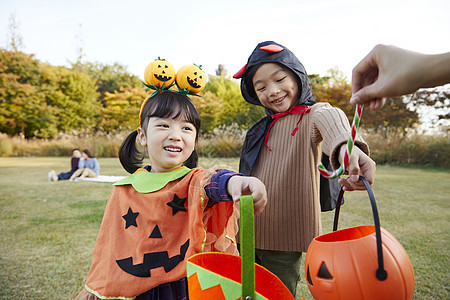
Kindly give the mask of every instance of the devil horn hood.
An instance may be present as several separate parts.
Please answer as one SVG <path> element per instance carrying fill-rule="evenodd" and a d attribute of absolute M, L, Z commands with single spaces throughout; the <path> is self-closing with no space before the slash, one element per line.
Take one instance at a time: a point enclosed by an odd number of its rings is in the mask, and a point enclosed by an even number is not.
<path fill-rule="evenodd" d="M 306 71 L 304 67 L 295 55 L 287 48 L 273 41 L 266 41 L 258 44 L 250 56 L 246 65 L 237 72 L 233 77 L 236 78 L 241 78 L 241 91 L 244 98 L 249 103 L 262 106 L 254 91 L 252 81 L 249 70 L 263 63 L 278 63 L 290 69 L 297 76 L 297 80 L 301 86 L 301 93 L 298 104 L 302 104 L 311 105 L 315 103 L 313 96 L 308 83 L 308 79 Z"/>

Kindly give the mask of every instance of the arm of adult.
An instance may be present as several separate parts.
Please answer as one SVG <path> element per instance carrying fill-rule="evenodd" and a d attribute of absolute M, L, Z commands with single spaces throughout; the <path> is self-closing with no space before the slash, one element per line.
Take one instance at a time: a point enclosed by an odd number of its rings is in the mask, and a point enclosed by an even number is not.
<path fill-rule="evenodd" d="M 393 97 L 413 93 L 418 89 L 439 86 L 450 82 L 450 52 L 432 55 L 423 54 L 399 48 L 394 46 L 382 45 L 381 44 L 374 47 L 372 51 L 353 69 L 351 86 L 353 95 L 350 100 L 350 104 L 364 104 L 372 110 L 378 110 L 385 104 L 385 97 Z"/>

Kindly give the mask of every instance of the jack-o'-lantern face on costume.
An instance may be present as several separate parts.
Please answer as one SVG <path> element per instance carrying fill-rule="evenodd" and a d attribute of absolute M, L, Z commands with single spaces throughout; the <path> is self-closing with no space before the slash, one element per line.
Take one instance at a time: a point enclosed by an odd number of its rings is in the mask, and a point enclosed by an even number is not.
<path fill-rule="evenodd" d="M 86 289 L 90 292 L 105 298 L 117 299 L 119 297 L 132 298 L 164 283 L 176 281 L 186 276 L 186 259 L 194 254 L 202 251 L 205 238 L 205 233 L 202 221 L 203 211 L 201 203 L 202 199 L 199 186 L 204 177 L 201 169 L 192 170 L 183 166 L 170 172 L 160 173 L 153 173 L 146 169 L 138 169 L 135 173 L 113 184 L 114 188 L 108 200 L 94 251 L 92 264 L 86 283 Z M 232 206 L 227 206 L 227 210 L 232 210 Z"/>
<path fill-rule="evenodd" d="M 185 259 L 186 252 L 189 246 L 189 238 L 182 245 L 173 245 L 177 250 L 179 249 L 175 255 L 169 256 L 168 250 L 144 253 L 142 257 L 135 257 L 135 261 L 142 261 L 142 263 L 133 263 L 133 256 L 126 257 L 116 260 L 118 266 L 127 273 L 139 277 L 151 277 L 151 270 L 156 268 L 163 267 L 165 272 L 169 272 L 181 262 Z M 138 236 L 145 234 L 146 229 L 151 228 L 146 226 L 146 221 L 143 216 L 139 217 L 141 213 L 137 210 L 134 211 L 131 207 L 129 207 L 127 213 L 122 216 L 124 225 L 124 230 L 134 230 Z M 156 223 L 147 239 L 148 239 L 149 249 L 159 249 L 158 244 L 168 244 L 165 242 L 160 242 L 164 239 L 168 240 L 172 239 L 169 233 L 163 235 L 158 225 Z M 187 212 L 185 204 L 187 198 L 180 198 L 175 194 L 172 201 L 166 203 L 169 217 L 170 218 L 169 210 L 173 216 Z M 140 230 L 144 232 L 141 233 L 137 232 Z M 175 223 L 175 218 L 173 218 Z"/>
<path fill-rule="evenodd" d="M 200 67 L 196 65 L 187 65 L 182 67 L 177 71 L 176 78 L 176 82 L 179 88 L 184 89 L 193 93 L 198 93 L 204 89 L 207 81 L 206 75 Z"/>
<path fill-rule="evenodd" d="M 146 68 L 144 72 L 144 79 L 145 83 L 149 85 L 153 85 L 158 88 L 165 87 L 169 87 L 174 82 L 175 78 L 175 69 L 173 65 L 165 60 L 157 58 L 158 59 L 150 63 Z"/>

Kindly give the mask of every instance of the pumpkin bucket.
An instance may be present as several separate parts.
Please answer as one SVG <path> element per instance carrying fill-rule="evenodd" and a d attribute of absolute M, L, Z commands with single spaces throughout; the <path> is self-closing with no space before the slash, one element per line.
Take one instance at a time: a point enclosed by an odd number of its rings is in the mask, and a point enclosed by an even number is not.
<path fill-rule="evenodd" d="M 342 188 L 337 202 L 334 221 L 333 232 L 316 237 L 309 246 L 305 259 L 305 275 L 310 292 L 315 299 L 381 299 L 386 300 L 393 299 L 397 300 L 412 299 L 414 291 L 414 274 L 412 265 L 406 252 L 399 242 L 390 233 L 380 226 L 379 217 L 374 195 L 369 184 L 365 178 L 360 177 L 367 190 L 371 204 L 375 225 L 360 226 L 337 231 L 339 212 L 344 192 Z"/>
<path fill-rule="evenodd" d="M 213 252 L 197 254 L 189 258 L 187 262 L 187 270 L 189 299 L 194 300 L 233 300 L 240 299 L 244 300 L 257 299 L 279 299 L 294 300 L 294 298 L 288 289 L 279 278 L 265 268 L 254 263 L 255 259 L 254 244 L 254 227 L 253 200 L 251 196 L 243 196 L 240 200 L 240 210 L 241 257 L 233 255 Z"/>

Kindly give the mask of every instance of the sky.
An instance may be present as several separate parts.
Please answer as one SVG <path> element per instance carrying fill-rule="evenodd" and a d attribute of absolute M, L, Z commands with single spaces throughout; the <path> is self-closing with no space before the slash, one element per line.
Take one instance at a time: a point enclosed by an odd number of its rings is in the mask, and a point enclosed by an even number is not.
<path fill-rule="evenodd" d="M 0 0 L 0 48 L 8 45 L 8 26 L 10 17 L 14 15 L 23 43 L 23 52 L 33 54 L 41 61 L 56 65 L 67 65 L 75 61 L 81 47 L 84 61 L 112 64 L 117 62 L 126 67 L 128 71 L 142 79 L 146 65 L 158 57 L 165 58 L 178 69 L 183 65 L 194 63 L 201 65 L 207 74 L 214 74 L 219 64 L 224 64 L 229 76 L 237 72 L 246 62 L 250 54 L 259 42 L 273 40 L 285 46 L 295 53 L 310 74 L 327 75 L 328 69 L 337 68 L 350 80 L 352 68 L 378 43 L 391 44 L 415 51 L 432 54 L 450 51 L 450 0 L 405 1 L 387 0 L 368 1 L 364 0 L 316 0 L 312 1 L 254 0 L 191 1 L 183 0 L 164 1 L 82 0 L 75 1 L 55 0 Z"/>

